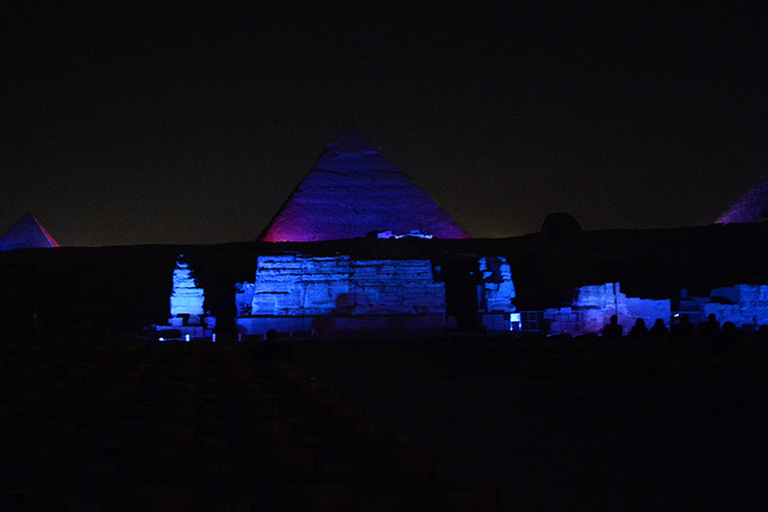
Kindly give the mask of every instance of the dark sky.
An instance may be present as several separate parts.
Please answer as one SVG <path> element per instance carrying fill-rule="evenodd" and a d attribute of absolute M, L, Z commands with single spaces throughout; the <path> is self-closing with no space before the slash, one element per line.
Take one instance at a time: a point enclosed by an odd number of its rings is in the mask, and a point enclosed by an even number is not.
<path fill-rule="evenodd" d="M 584 2 L 349 2 L 230 2 L 200 7 L 186 3 L 24 1 L 22 7 L 0 7 L 0 167 L 3 183 L 0 211 L 0 233 L 31 211 L 61 245 L 112 245 L 154 243 L 212 243 L 254 240 L 342 125 L 353 121 L 472 235 L 489 238 L 537 232 L 548 212 L 569 211 L 587 229 L 671 227 L 708 224 L 766 174 L 768 131 L 766 13 L 740 2 L 606 2 L 583 7 Z"/>

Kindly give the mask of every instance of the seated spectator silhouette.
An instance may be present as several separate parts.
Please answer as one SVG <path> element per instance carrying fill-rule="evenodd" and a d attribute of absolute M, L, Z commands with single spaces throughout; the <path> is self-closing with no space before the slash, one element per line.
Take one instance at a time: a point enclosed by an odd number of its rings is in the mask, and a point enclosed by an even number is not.
<path fill-rule="evenodd" d="M 708 319 L 704 322 L 699 325 L 699 333 L 702 338 L 708 341 L 710 341 L 719 335 L 720 331 L 720 325 L 716 318 L 715 313 L 708 314 Z"/>
<path fill-rule="evenodd" d="M 764 353 L 768 352 L 768 324 L 763 324 L 758 328 L 757 337 L 757 349 Z"/>
<path fill-rule="evenodd" d="M 654 353 L 661 349 L 662 345 L 665 344 L 669 337 L 669 331 L 666 326 L 663 319 L 657 318 L 654 324 L 649 331 L 648 345 L 647 347 L 650 352 Z"/>
<path fill-rule="evenodd" d="M 683 314 L 675 324 L 671 328 L 671 342 L 670 349 L 674 352 L 679 354 L 691 348 L 694 341 L 695 325 L 691 322 L 688 314 Z"/>
<path fill-rule="evenodd" d="M 283 360 L 289 362 L 294 362 L 294 357 L 291 349 L 286 345 L 277 340 L 277 333 L 274 329 L 270 329 L 266 334 L 266 340 L 255 347 L 252 353 L 251 360 L 251 364 L 257 366 L 274 359 Z"/>
<path fill-rule="evenodd" d="M 657 340 L 665 338 L 669 335 L 669 331 L 666 326 L 662 318 L 657 318 L 649 333 L 652 338 Z"/>
<path fill-rule="evenodd" d="M 727 350 L 734 350 L 742 348 L 743 344 L 743 337 L 741 336 L 734 323 L 730 321 L 727 321 L 723 323 L 721 334 L 721 339 L 722 349 Z"/>
<path fill-rule="evenodd" d="M 636 320 L 635 325 L 630 329 L 629 333 L 629 337 L 637 339 L 643 339 L 648 336 L 649 332 L 646 326 L 643 318 L 638 317 Z"/>
<path fill-rule="evenodd" d="M 686 313 L 681 316 L 678 322 L 673 325 L 671 330 L 673 338 L 678 339 L 688 339 L 692 338 L 695 330 L 694 324 L 690 322 L 690 316 Z"/>
<path fill-rule="evenodd" d="M 617 339 L 621 337 L 623 333 L 623 327 L 618 323 L 618 319 L 617 315 L 612 315 L 609 323 L 605 325 L 602 331 L 602 337 L 610 339 Z"/>

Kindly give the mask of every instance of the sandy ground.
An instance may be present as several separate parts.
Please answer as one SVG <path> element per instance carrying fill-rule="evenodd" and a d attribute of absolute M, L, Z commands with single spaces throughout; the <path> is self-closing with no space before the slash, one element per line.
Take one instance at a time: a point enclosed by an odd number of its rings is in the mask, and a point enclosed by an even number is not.
<path fill-rule="evenodd" d="M 294 345 L 298 365 L 352 403 L 365 407 L 371 421 L 390 426 L 397 435 L 434 450 L 437 457 L 435 487 L 454 487 L 486 481 L 499 491 L 504 510 L 768 510 L 768 406 L 754 397 L 766 395 L 722 390 L 703 394 L 691 386 L 642 390 L 613 390 L 591 382 L 579 383 L 532 373 L 527 361 L 423 354 L 421 341 L 356 341 L 303 342 Z"/>
<path fill-rule="evenodd" d="M 423 340 L 284 340 L 281 345 L 181 343 L 111 343 L 0 345 L 0 510 L 319 510 L 420 511 L 496 510 L 469 498 L 499 496 L 502 510 L 768 510 L 768 342 L 713 352 L 693 345 L 685 350 L 636 350 L 633 344 L 607 345 L 598 339 L 581 344 L 569 339 L 511 340 L 465 336 Z M 361 412 L 356 406 L 366 409 L 368 421 L 386 427 L 402 440 L 365 435 Z M 296 365 L 269 359 L 277 348 L 291 348 Z M 433 473 L 430 456 L 418 448 L 432 449 L 437 463 Z"/>

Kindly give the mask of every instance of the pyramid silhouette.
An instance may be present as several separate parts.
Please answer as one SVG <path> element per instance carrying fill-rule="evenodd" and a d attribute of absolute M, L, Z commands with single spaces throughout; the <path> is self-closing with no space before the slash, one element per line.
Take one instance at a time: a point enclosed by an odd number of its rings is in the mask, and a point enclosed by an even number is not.
<path fill-rule="evenodd" d="M 0 251 L 27 248 L 45 248 L 58 247 L 59 245 L 31 214 L 28 213 L 23 216 L 5 233 L 0 238 Z"/>
<path fill-rule="evenodd" d="M 760 183 L 746 193 L 714 222 L 717 224 L 760 222 L 768 219 L 768 175 Z"/>
<path fill-rule="evenodd" d="M 341 129 L 322 154 L 317 162 L 289 197 L 259 237 L 263 241 L 320 241 L 364 237 L 373 232 L 388 231 L 400 235 L 416 231 L 438 238 L 469 238 L 468 234 L 422 189 L 407 176 L 372 142 L 356 127 L 350 125 Z"/>

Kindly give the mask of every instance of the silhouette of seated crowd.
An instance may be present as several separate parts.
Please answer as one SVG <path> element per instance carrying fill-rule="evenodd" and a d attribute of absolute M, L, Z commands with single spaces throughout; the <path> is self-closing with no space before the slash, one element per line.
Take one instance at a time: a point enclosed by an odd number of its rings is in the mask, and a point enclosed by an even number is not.
<path fill-rule="evenodd" d="M 727 321 L 721 326 L 715 314 L 710 314 L 706 320 L 697 326 L 691 320 L 689 314 L 683 314 L 673 319 L 670 329 L 659 317 L 649 331 L 643 318 L 637 318 L 635 323 L 625 336 L 624 327 L 618 323 L 618 317 L 614 314 L 601 331 L 601 337 L 607 341 L 621 339 L 634 344 L 636 349 L 640 345 L 648 349 L 660 349 L 664 347 L 677 353 L 694 349 L 706 349 L 720 354 L 749 347 L 768 351 L 768 325 L 763 325 L 756 328 L 746 328 L 738 329 L 733 322 Z"/>

